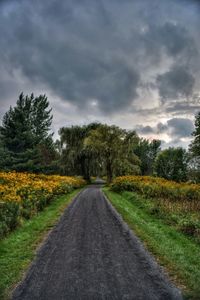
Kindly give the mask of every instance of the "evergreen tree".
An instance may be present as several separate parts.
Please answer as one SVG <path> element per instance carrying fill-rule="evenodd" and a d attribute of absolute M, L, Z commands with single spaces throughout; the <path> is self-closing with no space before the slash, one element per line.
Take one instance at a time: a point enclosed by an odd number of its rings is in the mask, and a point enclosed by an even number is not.
<path fill-rule="evenodd" d="M 40 163 L 41 161 L 41 153 L 39 150 L 42 145 L 47 144 L 46 141 L 52 138 L 52 134 L 49 134 L 49 132 L 52 120 L 51 109 L 48 109 L 49 103 L 46 96 L 42 95 L 35 98 L 33 94 L 25 96 L 21 93 L 15 107 L 10 107 L 9 111 L 4 114 L 2 125 L 0 128 L 0 133 L 2 146 L 4 150 L 4 157 L 9 156 L 9 161 L 5 158 L 2 168 L 21 171 L 40 171 L 41 167 Z"/>
<path fill-rule="evenodd" d="M 200 112 L 196 115 L 195 120 L 195 129 L 193 133 L 192 134 L 194 137 L 194 139 L 190 145 L 190 147 L 189 148 L 191 153 L 193 157 L 200 157 Z"/>
<path fill-rule="evenodd" d="M 191 159 L 190 161 L 189 168 L 189 172 L 191 179 L 196 180 L 194 181 L 200 182 L 200 112 L 196 115 L 195 120 L 195 129 L 193 133 L 191 134 L 194 136 L 194 140 L 191 143 L 189 147 L 189 151 Z"/>

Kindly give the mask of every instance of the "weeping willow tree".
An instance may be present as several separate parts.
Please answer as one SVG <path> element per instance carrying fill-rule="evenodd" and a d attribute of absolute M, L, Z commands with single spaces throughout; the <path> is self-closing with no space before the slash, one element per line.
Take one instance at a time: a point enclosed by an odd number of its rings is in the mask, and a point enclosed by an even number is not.
<path fill-rule="evenodd" d="M 97 175 L 99 168 L 98 161 L 96 157 L 96 153 L 90 148 L 85 146 L 84 142 L 87 137 L 91 131 L 96 129 L 101 125 L 98 123 L 92 123 L 85 126 L 77 126 L 65 127 L 61 128 L 59 132 L 60 136 L 61 144 L 61 170 L 62 174 L 69 175 L 79 175 L 83 176 L 86 180 L 90 181 L 91 175 Z"/>
<path fill-rule="evenodd" d="M 103 166 L 106 172 L 108 182 L 111 183 L 113 176 L 117 176 L 131 174 L 140 174 L 140 162 L 139 158 L 135 155 L 134 150 L 138 143 L 139 139 L 135 131 L 128 131 L 120 128 L 116 126 L 109 126 L 105 124 L 101 124 L 95 129 L 90 131 L 89 135 L 85 139 L 85 148 L 92 152 L 96 153 L 96 156 L 98 160 Z"/>

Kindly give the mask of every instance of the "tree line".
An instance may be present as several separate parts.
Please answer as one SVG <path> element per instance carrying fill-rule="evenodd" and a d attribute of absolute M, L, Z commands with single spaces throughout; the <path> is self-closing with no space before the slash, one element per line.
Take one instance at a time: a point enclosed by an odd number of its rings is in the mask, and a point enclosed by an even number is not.
<path fill-rule="evenodd" d="M 106 176 L 109 183 L 115 176 L 128 175 L 152 175 L 162 177 L 170 180 L 181 181 L 191 180 L 196 182 L 200 182 L 200 113 L 196 115 L 195 122 L 195 130 L 193 133 L 193 139 L 188 151 L 180 147 L 161 150 L 161 140 L 150 140 L 139 137 L 135 130 L 125 130 L 114 125 L 110 126 L 106 124 L 94 123 L 82 126 L 78 126 L 62 127 L 59 131 L 59 139 L 54 142 L 51 127 L 53 116 L 46 94 L 36 97 L 32 94 L 29 96 L 21 93 L 14 107 L 10 107 L 3 117 L 2 124 L 0 127 L 0 169 L 6 171 L 16 170 L 21 171 L 50 174 L 75 175 L 82 176 L 89 182 L 92 176 Z"/>

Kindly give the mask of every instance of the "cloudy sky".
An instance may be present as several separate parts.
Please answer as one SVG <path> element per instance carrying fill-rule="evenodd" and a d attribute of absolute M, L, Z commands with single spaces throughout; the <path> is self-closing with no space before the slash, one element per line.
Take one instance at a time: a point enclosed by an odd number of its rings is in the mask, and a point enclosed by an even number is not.
<path fill-rule="evenodd" d="M 0 120 L 10 105 L 14 105 L 20 92 L 47 95 L 53 110 L 54 117 L 53 129 L 56 133 L 60 127 L 75 124 L 86 124 L 93 121 L 100 121 L 130 129 L 136 129 L 139 134 L 150 139 L 159 138 L 163 141 L 163 147 L 181 145 L 186 147 L 190 141 L 195 113 L 200 110 L 200 1 L 185 0 L 60 0 L 4 0 L 0 0 Z"/>

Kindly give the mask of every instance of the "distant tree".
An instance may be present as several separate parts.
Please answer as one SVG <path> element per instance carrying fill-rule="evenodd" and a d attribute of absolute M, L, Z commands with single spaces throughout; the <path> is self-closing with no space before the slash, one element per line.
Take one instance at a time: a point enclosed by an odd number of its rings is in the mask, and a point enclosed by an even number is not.
<path fill-rule="evenodd" d="M 160 152 L 157 157 L 155 163 L 154 167 L 155 173 L 158 177 L 162 177 L 169 180 L 173 180 L 178 182 L 187 180 L 187 170 L 188 156 L 186 150 L 180 147 L 181 148 L 169 148 Z"/>
<path fill-rule="evenodd" d="M 159 140 L 154 139 L 154 140 L 150 142 L 150 141 L 146 139 L 140 138 L 138 143 L 134 151 L 136 155 L 140 158 L 141 162 L 141 171 L 142 175 L 152 175 L 154 166 L 155 160 L 158 154 L 161 150 L 161 141 Z"/>
<path fill-rule="evenodd" d="M 12 169 L 20 171 L 40 171 L 41 167 L 41 162 L 43 159 L 41 148 L 48 144 L 53 142 L 51 133 L 49 133 L 52 120 L 51 109 L 49 109 L 49 103 L 46 96 L 42 95 L 35 98 L 33 94 L 25 96 L 21 93 L 15 107 L 10 107 L 9 111 L 4 114 L 2 125 L 0 128 L 1 143 L 4 150 L 4 155 L 9 157 L 9 161 L 5 159 L 2 167 L 6 169 Z"/>
<path fill-rule="evenodd" d="M 200 157 L 200 112 L 196 115 L 195 120 L 195 129 L 193 133 L 192 134 L 194 137 L 194 139 L 190 145 L 190 147 L 189 147 L 191 154 L 192 152 L 193 157 Z"/>
<path fill-rule="evenodd" d="M 189 146 L 190 159 L 189 170 L 190 175 L 192 175 L 192 179 L 193 179 L 196 181 L 200 182 L 200 112 L 196 115 L 195 120 L 195 129 L 193 133 L 192 134 L 194 138 L 190 145 Z"/>
<path fill-rule="evenodd" d="M 84 143 L 85 138 L 88 136 L 90 131 L 96 129 L 99 125 L 99 123 L 93 123 L 83 126 L 77 126 L 65 127 L 61 128 L 59 132 L 60 136 L 60 143 L 59 148 L 61 152 L 61 157 L 60 166 L 62 174 L 73 175 L 82 175 L 86 180 L 90 181 L 91 174 L 95 174 L 98 167 L 96 161 L 95 157 L 95 153 L 88 148 L 85 148 Z M 58 146 L 58 141 L 57 144 Z"/>
<path fill-rule="evenodd" d="M 138 141 L 138 138 L 135 131 L 127 131 L 115 126 L 110 126 L 102 124 L 96 129 L 91 131 L 89 135 L 85 140 L 85 147 L 90 150 L 97 155 L 99 161 L 105 168 L 108 182 L 111 182 L 114 175 L 137 174 L 141 171 L 139 167 L 140 162 L 139 158 L 135 155 L 133 150 L 135 145 Z"/>

